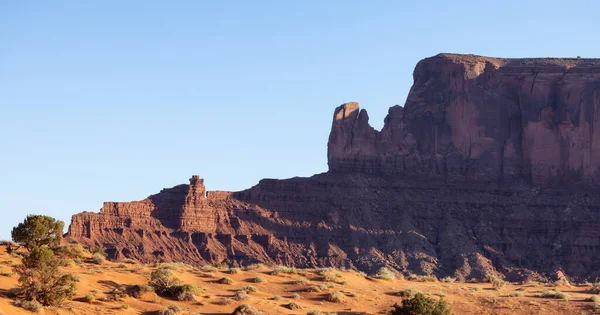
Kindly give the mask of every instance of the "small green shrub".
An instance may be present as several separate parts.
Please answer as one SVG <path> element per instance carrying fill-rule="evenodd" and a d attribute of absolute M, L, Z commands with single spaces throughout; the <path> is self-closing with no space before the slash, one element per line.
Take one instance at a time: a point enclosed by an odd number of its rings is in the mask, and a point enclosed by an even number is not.
<path fill-rule="evenodd" d="M 278 266 L 277 265 L 271 273 L 271 275 L 277 275 L 281 273 L 292 274 L 296 274 L 298 273 L 297 269 L 293 267 Z"/>
<path fill-rule="evenodd" d="M 490 282 L 495 290 L 498 290 L 505 286 L 505 281 L 495 275 L 490 275 L 488 279 L 488 282 Z"/>
<path fill-rule="evenodd" d="M 121 309 L 126 309 L 124 310 L 129 309 L 129 305 L 127 304 L 122 304 L 121 307 Z"/>
<path fill-rule="evenodd" d="M 217 282 L 221 284 L 225 284 L 230 285 L 234 282 L 233 281 L 231 278 L 227 277 L 222 277 L 224 278 L 219 279 Z"/>
<path fill-rule="evenodd" d="M 565 293 L 558 291 L 544 291 L 541 295 L 542 298 L 551 298 L 556 299 L 567 300 L 569 299 L 569 295 L 566 293 Z"/>
<path fill-rule="evenodd" d="M 291 296 L 292 299 L 296 299 L 300 298 L 300 295 L 297 293 L 293 293 Z"/>
<path fill-rule="evenodd" d="M 85 302 L 91 302 L 95 300 L 95 296 L 91 294 L 89 294 L 87 295 L 83 298 L 84 303 Z"/>
<path fill-rule="evenodd" d="M 248 292 L 258 292 L 258 289 L 254 286 L 246 286 L 242 289 Z"/>
<path fill-rule="evenodd" d="M 228 305 L 234 302 L 235 301 L 231 298 L 223 298 L 215 302 L 216 304 L 221 305 Z"/>
<path fill-rule="evenodd" d="M 279 296 L 273 296 L 271 299 L 275 301 L 277 301 L 281 299 L 281 297 Z"/>
<path fill-rule="evenodd" d="M 264 267 L 264 264 L 258 263 L 260 264 L 252 264 L 247 266 L 243 268 L 246 272 L 247 271 L 258 269 Z"/>
<path fill-rule="evenodd" d="M 305 283 L 309 281 L 306 277 L 302 277 L 297 279 L 294 281 L 294 284 L 301 284 Z"/>
<path fill-rule="evenodd" d="M 260 283 L 265 282 L 265 279 L 264 278 L 259 276 L 260 277 L 253 278 L 251 281 L 255 283 Z"/>
<path fill-rule="evenodd" d="M 395 280 L 396 278 L 393 272 L 387 268 L 385 267 L 383 267 L 379 269 L 375 274 L 371 275 L 371 277 L 384 280 Z"/>
<path fill-rule="evenodd" d="M 421 293 L 417 293 L 413 298 L 403 299 L 402 301 L 402 305 L 395 304 L 392 311 L 390 315 L 451 315 L 452 313 L 446 302 L 441 297 L 439 301 L 436 301 L 428 297 Z"/>
<path fill-rule="evenodd" d="M 237 274 L 242 270 L 239 268 L 230 268 L 229 271 L 230 274 Z"/>
<path fill-rule="evenodd" d="M 420 292 L 414 288 L 411 287 L 403 290 L 398 293 L 398 295 L 404 298 L 411 298 L 415 296 L 415 295 Z"/>
<path fill-rule="evenodd" d="M 172 275 L 171 271 L 163 268 L 155 270 L 151 273 L 150 278 L 148 285 L 152 287 L 158 295 L 165 296 L 172 296 L 176 293 L 175 290 L 179 286 L 180 282 L 177 278 Z"/>

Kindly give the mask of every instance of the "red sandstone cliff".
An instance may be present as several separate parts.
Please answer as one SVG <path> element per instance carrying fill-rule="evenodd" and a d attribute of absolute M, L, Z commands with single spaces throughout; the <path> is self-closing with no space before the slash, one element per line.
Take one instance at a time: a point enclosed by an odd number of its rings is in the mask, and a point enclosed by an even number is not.
<path fill-rule="evenodd" d="M 69 240 L 104 246 L 113 258 L 132 257 L 145 261 L 176 260 L 197 263 L 227 261 L 236 264 L 256 262 L 279 263 L 303 267 L 337 265 L 368 270 L 385 264 L 405 272 L 481 278 L 491 272 L 498 272 L 512 279 L 543 276 L 552 278 L 563 273 L 574 279 L 597 280 L 600 257 L 599 216 L 600 196 L 596 191 L 600 163 L 600 125 L 600 60 L 578 59 L 504 59 L 465 55 L 444 54 L 421 60 L 414 70 L 414 82 L 404 107 L 391 107 L 381 131 L 374 130 L 368 123 L 368 113 L 353 102 L 336 108 L 328 145 L 329 172 L 310 177 L 284 180 L 263 180 L 253 188 L 239 192 L 206 192 L 202 179 L 194 175 L 188 184 L 166 189 L 142 201 L 127 203 L 105 203 L 100 213 L 75 214 L 67 236 Z"/>

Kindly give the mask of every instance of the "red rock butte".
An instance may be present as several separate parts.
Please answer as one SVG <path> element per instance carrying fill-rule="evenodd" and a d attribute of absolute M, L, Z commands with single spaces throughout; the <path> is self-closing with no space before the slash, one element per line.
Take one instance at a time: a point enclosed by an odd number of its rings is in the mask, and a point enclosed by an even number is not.
<path fill-rule="evenodd" d="M 203 180 L 194 175 L 189 184 L 168 188 L 139 202 L 105 203 L 99 213 L 84 212 L 74 216 L 66 239 L 89 245 L 101 245 L 116 259 L 130 257 L 145 261 L 182 261 L 199 264 L 225 261 L 235 265 L 259 262 L 305 267 L 327 266 L 348 267 L 369 271 L 385 265 L 401 272 L 482 279 L 491 273 L 498 273 L 511 280 L 544 279 L 597 280 L 600 267 L 600 193 L 600 59 L 529 58 L 525 59 L 494 58 L 471 55 L 442 54 L 420 61 L 414 71 L 414 81 L 404 106 L 391 107 L 380 132 L 370 126 L 368 113 L 356 103 L 347 103 L 335 108 L 328 146 L 328 172 L 309 177 L 282 180 L 264 179 L 252 188 L 237 192 L 206 191 Z"/>

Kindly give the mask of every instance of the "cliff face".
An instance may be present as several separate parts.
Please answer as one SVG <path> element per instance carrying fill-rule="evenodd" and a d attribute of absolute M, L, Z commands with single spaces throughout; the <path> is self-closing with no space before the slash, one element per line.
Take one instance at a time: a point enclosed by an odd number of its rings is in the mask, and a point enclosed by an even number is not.
<path fill-rule="evenodd" d="M 383 129 L 379 132 L 370 127 L 366 110 L 359 110 L 357 103 L 344 104 L 336 109 L 329 145 L 328 161 L 331 171 L 399 176 L 409 178 L 482 181 L 487 182 L 511 182 L 522 179 L 535 185 L 547 185 L 581 183 L 597 185 L 600 162 L 599 106 L 600 102 L 600 64 L 598 60 L 576 59 L 505 59 L 445 54 L 426 59 L 418 63 L 414 72 L 414 82 L 404 107 L 394 106 L 389 110 Z"/>
<path fill-rule="evenodd" d="M 264 179 L 250 189 L 239 192 L 206 191 L 203 180 L 194 175 L 188 184 L 166 189 L 139 202 L 105 204 L 99 213 L 82 213 L 74 216 L 67 236 L 68 240 L 105 247 L 113 259 L 130 257 L 145 261 L 184 261 L 196 264 L 225 261 L 235 264 L 259 262 L 307 267 L 335 265 L 370 270 L 386 265 L 405 273 L 448 275 L 464 278 L 481 278 L 490 273 L 500 273 L 513 280 L 568 277 L 574 280 L 596 280 L 600 266 L 600 211 L 600 196 L 597 192 L 600 145 L 597 128 L 600 112 L 600 61 L 584 59 L 506 59 L 444 54 L 420 61 L 414 70 L 414 82 L 404 107 L 395 106 L 390 109 L 381 132 L 369 126 L 369 115 L 355 103 L 344 104 L 335 109 L 328 147 L 329 171 L 312 177 L 281 180 Z"/>

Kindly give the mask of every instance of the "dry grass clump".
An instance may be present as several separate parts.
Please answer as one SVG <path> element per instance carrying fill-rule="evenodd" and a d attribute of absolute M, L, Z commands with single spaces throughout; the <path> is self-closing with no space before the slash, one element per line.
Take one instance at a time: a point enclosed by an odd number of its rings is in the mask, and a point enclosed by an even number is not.
<path fill-rule="evenodd" d="M 372 278 L 375 278 L 385 280 L 395 280 L 396 278 L 395 274 L 392 271 L 385 267 L 381 267 L 376 273 L 371 275 Z"/>
<path fill-rule="evenodd" d="M 243 304 L 239 306 L 233 311 L 232 315 L 262 315 L 262 312 L 251 306 L 247 304 Z"/>
<path fill-rule="evenodd" d="M 292 274 L 297 274 L 298 272 L 298 270 L 297 269 L 293 267 L 277 266 L 272 270 L 271 275 L 277 275 L 281 273 Z"/>
<path fill-rule="evenodd" d="M 219 279 L 217 282 L 221 284 L 225 284 L 229 285 L 233 284 L 233 280 L 231 278 L 227 277 L 222 277 L 224 278 Z"/>
<path fill-rule="evenodd" d="M 327 300 L 330 302 L 337 303 L 341 303 L 344 301 L 345 297 L 341 292 L 337 291 L 331 293 L 327 296 Z"/>
<path fill-rule="evenodd" d="M 542 293 L 541 293 L 540 297 L 545 298 L 551 298 L 556 299 L 567 300 L 569 299 L 569 295 L 566 293 L 560 292 L 562 291 L 548 290 L 550 291 L 545 291 Z"/>
<path fill-rule="evenodd" d="M 28 310 L 35 313 L 40 313 L 44 311 L 43 305 L 34 300 L 32 301 L 15 300 L 14 303 L 15 305 L 20 307 L 26 310 Z"/>

